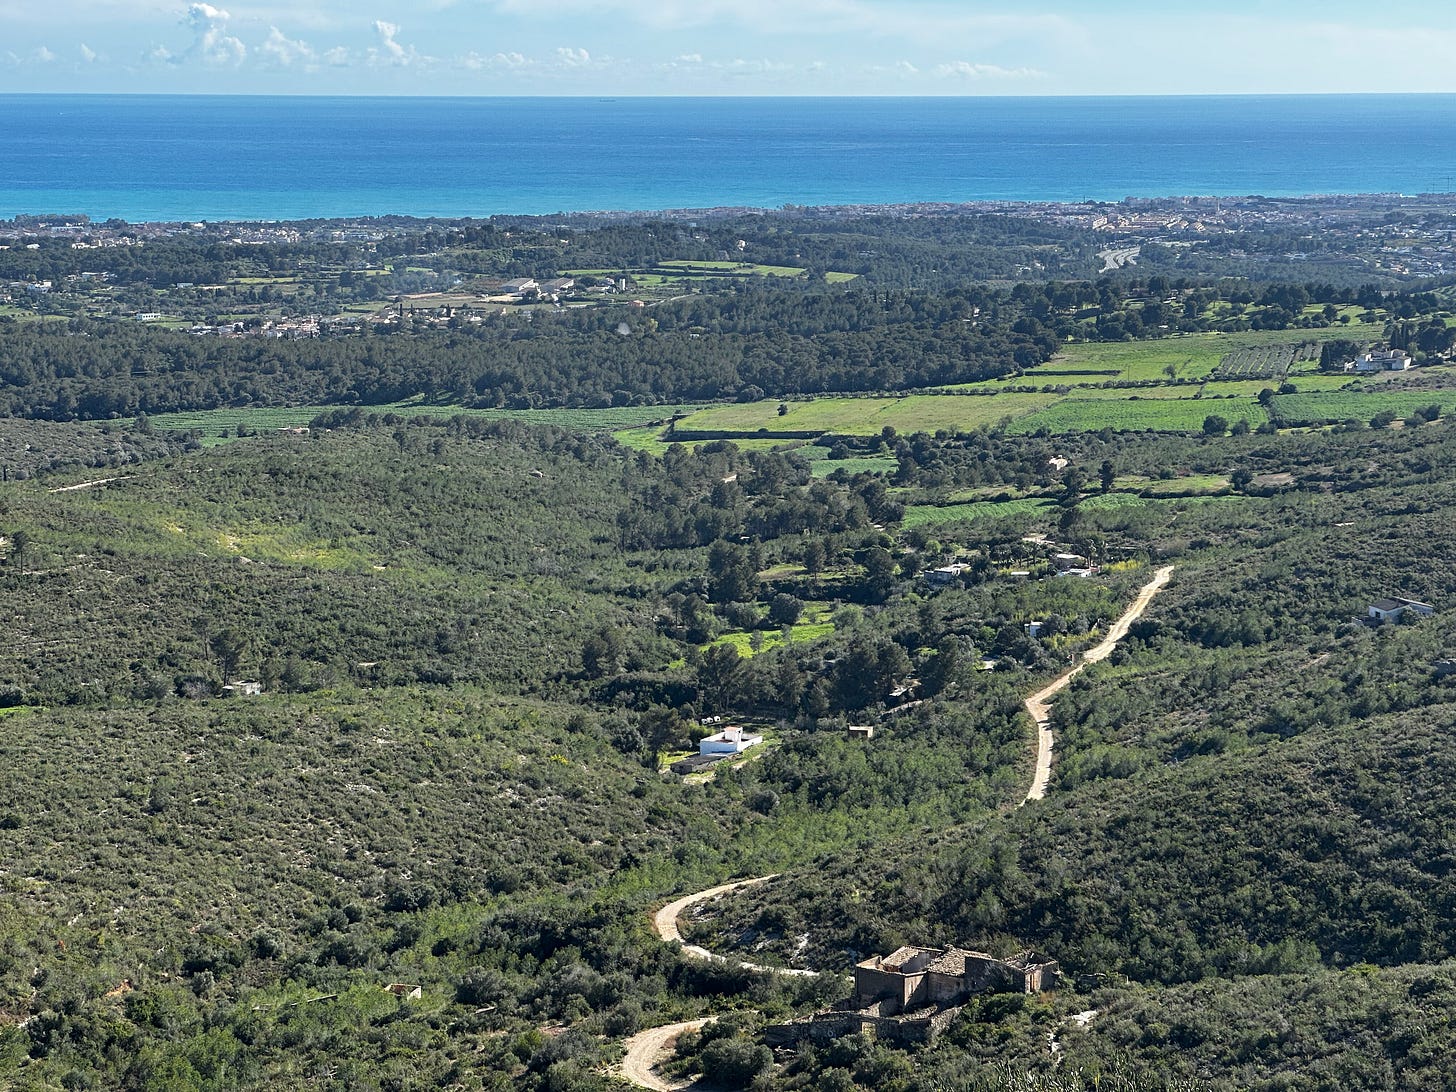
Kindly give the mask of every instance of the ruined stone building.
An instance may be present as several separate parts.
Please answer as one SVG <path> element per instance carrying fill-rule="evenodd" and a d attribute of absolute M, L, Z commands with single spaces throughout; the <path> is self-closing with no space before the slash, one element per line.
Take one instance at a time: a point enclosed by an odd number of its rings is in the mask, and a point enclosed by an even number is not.
<path fill-rule="evenodd" d="M 978 993 L 995 992 L 1036 993 L 1055 984 L 1059 965 L 1054 961 L 1042 961 L 1031 951 L 1005 961 L 986 954 L 954 948 L 942 949 L 904 946 L 887 956 L 869 958 L 854 967 L 855 1000 L 863 1005 L 891 1001 L 894 1013 L 908 1011 L 928 1005 L 959 1003 Z"/>
<path fill-rule="evenodd" d="M 775 1045 L 805 1038 L 823 1041 L 858 1032 L 901 1043 L 928 1042 L 951 1023 L 967 1001 L 977 994 L 1004 992 L 1029 994 L 1056 987 L 1060 965 L 1030 952 L 1005 960 L 982 953 L 960 949 L 905 946 L 886 956 L 869 957 L 854 967 L 854 995 L 807 1019 L 768 1029 L 766 1039 Z"/>

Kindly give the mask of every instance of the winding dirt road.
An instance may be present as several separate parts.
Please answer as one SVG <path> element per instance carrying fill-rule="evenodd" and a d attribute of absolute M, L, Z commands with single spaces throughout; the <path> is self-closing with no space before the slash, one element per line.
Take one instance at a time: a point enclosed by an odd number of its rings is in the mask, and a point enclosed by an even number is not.
<path fill-rule="evenodd" d="M 1152 580 L 1143 587 L 1132 603 L 1098 644 L 1086 652 L 1078 664 L 1046 686 L 1025 699 L 1024 705 L 1037 725 L 1038 733 L 1037 761 L 1033 782 L 1022 804 L 1044 798 L 1049 782 L 1054 739 L 1050 727 L 1050 700 L 1087 666 L 1105 659 L 1146 609 L 1156 594 L 1169 582 L 1174 566 L 1168 565 L 1158 570 Z"/>
<path fill-rule="evenodd" d="M 1024 701 L 1025 707 L 1038 726 L 1037 764 L 1033 782 L 1022 804 L 1044 797 L 1049 781 L 1054 740 L 1049 726 L 1050 700 L 1087 666 L 1105 659 L 1172 576 L 1173 566 L 1161 567 L 1098 644 L 1086 652 L 1078 664 Z M 679 898 L 658 910 L 652 918 L 653 929 L 663 941 L 678 945 L 686 957 L 723 963 L 756 972 L 808 976 L 820 973 L 806 970 L 771 967 L 717 955 L 700 946 L 686 944 L 679 926 L 680 916 L 693 905 L 768 882 L 775 874 L 727 883 Z M 710 1017 L 644 1030 L 625 1041 L 626 1052 L 617 1072 L 636 1086 L 658 1092 L 684 1092 L 693 1082 L 668 1082 L 654 1071 L 682 1032 L 701 1028 L 715 1017 Z M 1078 1014 L 1073 1020 L 1084 1027 L 1096 1012 Z M 1054 1055 L 1058 1052 L 1058 1042 L 1052 1032 L 1051 1049 Z"/>
<path fill-rule="evenodd" d="M 659 1092 L 677 1092 L 690 1086 L 691 1082 L 669 1082 L 655 1072 L 655 1067 L 667 1054 L 682 1032 L 698 1030 L 715 1018 L 706 1017 L 670 1025 L 647 1029 L 632 1036 L 625 1043 L 626 1052 L 618 1068 L 619 1075 L 637 1086 Z"/>
<path fill-rule="evenodd" d="M 679 919 L 682 913 L 695 904 L 765 883 L 775 878 L 777 873 L 765 876 L 731 882 L 683 897 L 663 907 L 653 916 L 653 929 L 662 940 L 680 946 L 684 955 L 701 960 L 719 962 L 755 972 L 799 976 L 814 976 L 820 973 L 807 970 L 767 966 L 741 960 L 728 959 L 699 946 L 686 943 L 679 929 Z"/>

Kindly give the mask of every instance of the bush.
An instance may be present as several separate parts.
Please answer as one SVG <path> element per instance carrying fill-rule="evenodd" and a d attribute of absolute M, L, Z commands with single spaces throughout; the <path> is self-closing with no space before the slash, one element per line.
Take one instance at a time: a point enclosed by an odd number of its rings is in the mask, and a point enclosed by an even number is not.
<path fill-rule="evenodd" d="M 780 593 L 774 596 L 770 602 L 768 615 L 771 621 L 780 625 L 793 625 L 798 621 L 802 614 L 804 606 L 803 602 L 791 595 Z"/>
<path fill-rule="evenodd" d="M 749 630 L 755 628 L 759 621 L 759 617 L 756 606 L 750 602 L 733 602 L 725 605 L 723 609 L 723 615 L 725 619 L 734 629 L 743 630 Z"/>
<path fill-rule="evenodd" d="M 714 1040 L 703 1050 L 700 1060 L 703 1073 L 708 1082 L 730 1088 L 745 1088 L 759 1075 L 767 1070 L 772 1064 L 772 1055 L 767 1047 L 744 1039 L 726 1038 Z"/>

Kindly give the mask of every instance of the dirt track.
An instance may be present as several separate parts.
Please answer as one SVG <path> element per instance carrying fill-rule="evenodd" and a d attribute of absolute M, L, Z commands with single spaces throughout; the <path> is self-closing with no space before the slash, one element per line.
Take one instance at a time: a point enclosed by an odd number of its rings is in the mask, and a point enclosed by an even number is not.
<path fill-rule="evenodd" d="M 620 1075 L 637 1086 L 660 1092 L 675 1092 L 688 1087 L 692 1082 L 669 1082 L 658 1075 L 654 1070 L 676 1040 L 684 1031 L 696 1031 L 715 1018 L 708 1017 L 641 1031 L 625 1042 L 626 1052 L 619 1066 Z"/>
<path fill-rule="evenodd" d="M 1086 653 L 1077 665 L 1028 698 L 1023 703 L 1038 726 L 1038 751 L 1035 779 L 1023 803 L 1044 797 L 1049 780 L 1053 739 L 1049 726 L 1050 700 L 1086 666 L 1105 659 L 1172 576 L 1172 565 L 1160 568 L 1102 640 Z M 701 1028 L 713 1018 L 709 1017 L 645 1030 L 626 1040 L 626 1053 L 618 1069 L 621 1076 L 637 1086 L 659 1092 L 681 1092 L 693 1082 L 668 1082 L 653 1070 L 682 1032 Z M 679 927 L 680 915 L 693 905 L 773 880 L 774 874 L 727 883 L 677 899 L 656 912 L 652 920 L 654 930 L 663 941 L 679 945 L 685 956 L 704 960 L 717 961 L 754 971 L 802 976 L 819 973 L 805 970 L 769 967 L 739 960 L 731 960 L 685 942 Z M 1083 1024 L 1094 1014 L 1078 1014 L 1077 1021 Z M 1054 1055 L 1059 1048 L 1053 1032 L 1051 1048 Z"/>
<path fill-rule="evenodd" d="M 1169 582 L 1174 567 L 1170 565 L 1159 569 L 1151 581 L 1142 588 L 1133 602 L 1111 628 L 1101 642 L 1086 652 L 1078 664 L 1045 687 L 1025 699 L 1025 707 L 1037 725 L 1038 733 L 1037 761 L 1034 779 L 1022 804 L 1043 798 L 1049 783 L 1054 738 L 1049 726 L 1050 712 L 1050 699 L 1067 686 L 1073 678 L 1087 666 L 1105 659 L 1146 609 L 1156 594 Z"/>
<path fill-rule="evenodd" d="M 47 491 L 53 494 L 57 493 L 83 490 L 116 481 L 127 480 L 132 475 L 115 476 L 91 480 L 71 485 L 53 488 Z"/>
<path fill-rule="evenodd" d="M 663 941 L 679 945 L 686 956 L 703 960 L 721 962 L 755 972 L 803 976 L 811 976 L 819 973 L 806 970 L 767 966 L 717 955 L 699 946 L 686 944 L 678 927 L 679 916 L 692 905 L 743 889 L 764 883 L 775 878 L 776 874 L 731 882 L 683 897 L 665 906 L 654 914 L 653 929 Z"/>

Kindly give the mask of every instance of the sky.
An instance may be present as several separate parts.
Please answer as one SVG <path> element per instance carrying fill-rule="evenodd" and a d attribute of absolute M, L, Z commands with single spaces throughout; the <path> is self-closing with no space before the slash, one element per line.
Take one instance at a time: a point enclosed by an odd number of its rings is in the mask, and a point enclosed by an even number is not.
<path fill-rule="evenodd" d="M 1456 92 L 1456 8 L 1446 0 L 1390 0 L 1378 5 L 1337 0 L 1225 0 L 1217 6 L 1143 0 L 1025 0 L 413 0 L 277 0 L 174 3 L 163 0 L 0 0 L 0 92 L 459 95 L 1042 95 L 1399 92 Z"/>

